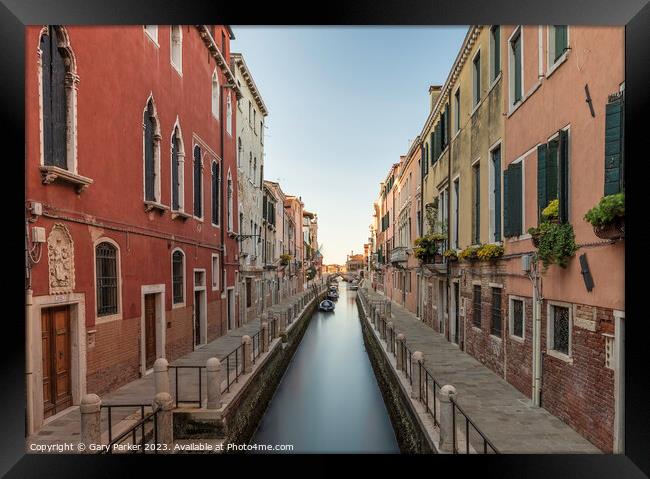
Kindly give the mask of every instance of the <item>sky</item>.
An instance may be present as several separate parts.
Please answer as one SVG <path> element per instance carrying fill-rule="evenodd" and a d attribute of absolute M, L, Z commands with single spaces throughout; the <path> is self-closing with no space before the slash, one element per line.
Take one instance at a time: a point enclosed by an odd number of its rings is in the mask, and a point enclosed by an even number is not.
<path fill-rule="evenodd" d="M 362 253 L 369 236 L 373 202 L 378 196 L 380 184 L 391 165 L 407 152 L 411 141 L 419 134 L 428 114 L 429 106 L 428 87 L 433 84 L 443 85 L 469 27 L 279 27 L 231 26 L 236 37 L 231 43 L 231 51 L 242 53 L 269 112 L 266 119 L 264 165 L 265 180 L 279 181 L 285 194 L 301 196 L 307 210 L 318 214 L 318 239 L 326 264 L 344 263 L 349 252 Z"/>

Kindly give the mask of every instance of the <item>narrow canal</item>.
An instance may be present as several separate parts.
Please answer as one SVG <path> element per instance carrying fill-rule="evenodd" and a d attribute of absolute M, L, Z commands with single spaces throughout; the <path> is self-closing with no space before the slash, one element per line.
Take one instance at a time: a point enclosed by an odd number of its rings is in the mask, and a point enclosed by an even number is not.
<path fill-rule="evenodd" d="M 290 444 L 294 446 L 293 453 L 398 453 L 399 449 L 386 407 L 365 349 L 356 304 L 356 292 L 348 289 L 348 283 L 341 281 L 339 285 L 339 298 L 334 312 L 315 312 L 301 342 L 260 423 L 251 443 L 264 444 Z"/>

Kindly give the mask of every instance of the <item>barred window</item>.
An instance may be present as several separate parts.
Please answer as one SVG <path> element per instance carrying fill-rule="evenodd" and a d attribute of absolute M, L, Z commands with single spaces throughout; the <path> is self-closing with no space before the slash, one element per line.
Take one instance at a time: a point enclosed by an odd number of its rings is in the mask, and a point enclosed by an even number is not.
<path fill-rule="evenodd" d="M 551 307 L 551 319 L 551 349 L 569 356 L 570 330 L 570 325 L 569 308 L 561 306 L 553 305 Z"/>
<path fill-rule="evenodd" d="M 501 337 L 501 322 L 502 324 L 501 315 L 501 297 L 502 289 L 494 287 L 492 289 L 492 313 L 491 330 L 491 334 L 498 337 Z"/>
<path fill-rule="evenodd" d="M 102 242 L 96 246 L 96 283 L 97 305 L 97 316 L 104 316 L 118 313 L 118 285 L 117 262 L 117 248 L 109 242 Z"/>
<path fill-rule="evenodd" d="M 172 279 L 173 301 L 174 304 L 183 303 L 184 299 L 184 254 L 178 250 L 172 254 Z"/>
<path fill-rule="evenodd" d="M 482 327 L 481 326 L 481 285 L 474 285 L 473 290 L 473 325 L 478 328 Z"/>

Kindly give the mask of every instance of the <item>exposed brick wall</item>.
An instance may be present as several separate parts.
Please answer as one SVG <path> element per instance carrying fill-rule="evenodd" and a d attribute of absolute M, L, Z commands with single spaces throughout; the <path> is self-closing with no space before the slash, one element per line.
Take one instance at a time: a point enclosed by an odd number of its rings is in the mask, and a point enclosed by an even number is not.
<path fill-rule="evenodd" d="M 561 419 L 605 452 L 611 452 L 613 443 L 614 405 L 614 371 L 605 366 L 605 338 L 602 333 L 614 333 L 613 311 L 609 309 L 595 308 L 597 314 L 593 314 L 594 307 L 574 304 L 571 355 L 572 363 L 547 354 L 543 355 L 542 406 L 554 415 Z M 547 304 L 545 300 L 542 309 L 542 349 L 546 351 L 547 339 Z"/>
<path fill-rule="evenodd" d="M 510 303 L 507 296 L 504 298 L 505 306 L 504 314 L 506 341 L 506 380 L 521 392 L 528 397 L 532 397 L 532 353 L 533 307 L 532 298 L 518 297 L 523 298 L 524 304 L 524 336 L 523 340 L 514 339 L 510 334 Z"/>
<path fill-rule="evenodd" d="M 140 317 L 97 324 L 95 330 L 94 346 L 88 346 L 87 353 L 87 392 L 102 395 L 115 389 L 139 377 L 140 358 L 139 354 L 140 348 Z"/>
<path fill-rule="evenodd" d="M 193 341 L 192 306 L 186 306 L 173 309 L 166 312 L 167 323 L 171 323 L 171 327 L 168 326 L 166 333 L 166 352 L 167 360 L 170 362 L 192 351 L 193 349 Z"/>
<path fill-rule="evenodd" d="M 221 336 L 222 327 L 221 323 L 223 317 L 221 309 L 222 305 L 226 301 L 216 300 L 208 303 L 207 308 L 207 341 L 209 342 L 214 340 Z"/>

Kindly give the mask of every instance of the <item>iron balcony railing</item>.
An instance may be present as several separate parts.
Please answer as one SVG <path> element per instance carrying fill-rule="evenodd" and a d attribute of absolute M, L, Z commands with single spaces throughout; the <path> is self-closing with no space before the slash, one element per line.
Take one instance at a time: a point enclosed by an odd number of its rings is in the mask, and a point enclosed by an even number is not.
<path fill-rule="evenodd" d="M 145 410 L 151 408 L 151 404 L 121 404 L 117 405 L 107 404 L 102 404 L 101 409 L 107 411 L 108 435 L 108 443 L 100 448 L 99 454 L 112 454 L 116 448 L 132 453 L 152 453 L 157 454 L 159 449 L 158 438 L 158 410 L 153 410 L 145 414 Z M 132 411 L 139 410 L 141 416 L 137 421 L 115 437 L 113 437 L 113 427 L 114 409 L 128 409 Z"/>

